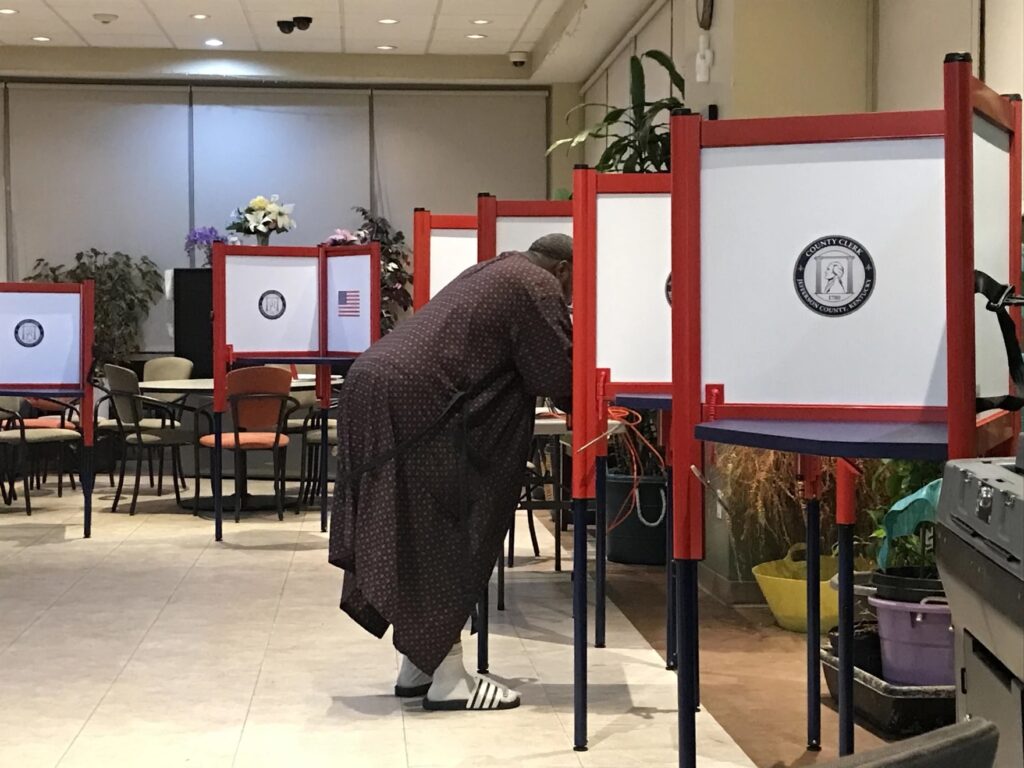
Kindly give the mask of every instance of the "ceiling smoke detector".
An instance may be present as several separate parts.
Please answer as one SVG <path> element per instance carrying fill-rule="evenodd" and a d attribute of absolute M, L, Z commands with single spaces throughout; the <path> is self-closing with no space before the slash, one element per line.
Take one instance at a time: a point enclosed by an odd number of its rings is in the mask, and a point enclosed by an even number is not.
<path fill-rule="evenodd" d="M 280 31 L 284 34 L 290 34 L 295 30 L 304 31 L 309 29 L 313 22 L 313 18 L 308 16 L 297 16 L 290 19 L 286 19 L 277 21 L 277 25 Z"/>
<path fill-rule="evenodd" d="M 94 20 L 104 25 L 108 25 L 115 21 L 120 17 L 116 14 L 108 13 L 97 13 L 93 14 Z"/>

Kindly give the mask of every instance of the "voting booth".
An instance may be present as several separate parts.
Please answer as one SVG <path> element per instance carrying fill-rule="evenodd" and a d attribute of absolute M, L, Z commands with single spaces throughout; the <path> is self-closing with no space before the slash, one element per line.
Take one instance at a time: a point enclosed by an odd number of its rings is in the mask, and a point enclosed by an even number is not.
<path fill-rule="evenodd" d="M 361 245 L 329 247 L 230 246 L 219 242 L 213 249 L 213 286 L 214 428 L 217 444 L 214 453 L 214 500 L 217 541 L 222 539 L 222 516 L 220 488 L 220 440 L 223 414 L 227 407 L 226 376 L 234 364 L 313 364 L 317 366 L 317 399 L 325 412 L 330 402 L 331 363 L 358 356 L 380 337 L 380 244 L 373 242 Z M 322 482 L 321 528 L 326 531 L 326 482 Z M 325 473 L 327 451 L 323 451 L 321 470 Z M 322 429 L 326 434 L 327 418 L 322 418 Z M 322 445 L 327 445 L 327 434 L 322 435 Z"/>
<path fill-rule="evenodd" d="M 478 226 L 478 261 L 485 261 L 507 251 L 525 251 L 537 239 L 547 234 L 558 233 L 573 236 L 573 201 L 556 201 L 500 200 L 489 194 L 480 194 L 478 198 L 477 222 Z"/>
<path fill-rule="evenodd" d="M 477 263 L 478 257 L 477 232 L 477 220 L 475 215 L 447 215 L 435 214 L 423 208 L 416 208 L 414 214 L 413 245 L 413 267 L 415 275 L 413 285 L 413 308 L 418 310 L 464 270 Z"/>
<path fill-rule="evenodd" d="M 852 531 L 855 520 L 855 458 L 951 458 L 1008 452 L 1019 425 L 1015 414 L 996 407 L 1017 390 L 1010 377 L 1013 356 L 999 325 L 1010 321 L 1009 337 L 1020 336 L 1016 313 L 976 293 L 976 269 L 1003 286 L 1017 285 L 1020 274 L 1021 159 L 1019 98 L 1001 97 L 972 76 L 970 57 L 954 53 L 945 61 L 945 108 L 933 111 L 715 121 L 682 114 L 672 117 L 673 337 L 673 450 L 676 466 L 699 470 L 676 473 L 674 557 L 691 563 L 704 557 L 702 440 L 747 445 L 837 458 L 837 515 L 840 562 L 840 753 L 853 750 L 852 677 Z M 809 625 L 809 745 L 816 746 L 817 630 Z M 680 765 L 693 765 L 693 717 L 681 687 Z M 696 627 L 683 606 L 679 681 L 686 686 L 683 663 L 696 648 Z M 808 545 L 817 545 L 817 528 L 808 528 Z"/>
<path fill-rule="evenodd" d="M 83 451 L 81 456 L 80 473 L 84 496 L 84 538 L 91 537 L 92 473 L 92 447 L 94 442 L 92 366 L 92 351 L 94 328 L 94 285 L 91 280 L 80 284 L 0 283 L 0 394 L 25 397 L 80 398 L 80 424 Z"/>

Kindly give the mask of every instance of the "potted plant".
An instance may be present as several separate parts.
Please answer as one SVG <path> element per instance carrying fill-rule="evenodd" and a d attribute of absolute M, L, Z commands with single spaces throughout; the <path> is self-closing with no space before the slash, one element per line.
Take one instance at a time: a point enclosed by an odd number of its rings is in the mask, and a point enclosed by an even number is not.
<path fill-rule="evenodd" d="M 93 350 L 94 377 L 107 362 L 126 366 L 141 347 L 142 325 L 152 308 L 163 292 L 163 276 L 156 264 L 145 255 L 137 259 L 120 252 L 109 253 L 93 248 L 76 254 L 72 265 L 52 264 L 44 259 L 38 259 L 26 280 L 36 282 L 78 283 L 88 279 L 95 282 L 94 310 L 95 326 Z"/>
<path fill-rule="evenodd" d="M 298 226 L 292 216 L 294 204 L 280 204 L 278 195 L 272 195 L 269 199 L 261 195 L 252 199 L 245 208 L 236 209 L 232 214 L 232 218 L 225 230 L 247 235 L 255 235 L 259 246 L 268 246 L 271 233 L 276 232 L 284 233 Z"/>
<path fill-rule="evenodd" d="M 353 208 L 362 216 L 362 226 L 354 232 L 343 229 L 336 230 L 324 243 L 330 245 L 341 245 L 362 244 L 372 241 L 379 242 L 381 265 L 380 287 L 381 293 L 381 333 L 386 335 L 412 306 L 412 296 L 409 288 L 413 278 L 409 271 L 410 256 L 404 233 L 395 229 L 388 219 L 375 215 L 365 207 Z"/>
<path fill-rule="evenodd" d="M 599 172 L 634 173 L 661 173 L 670 171 L 670 119 L 672 110 L 683 107 L 684 80 L 668 54 L 656 49 L 630 58 L 630 104 L 623 106 L 580 104 L 574 107 L 566 117 L 588 106 L 601 106 L 607 111 L 601 120 L 571 137 L 554 142 L 548 149 L 548 154 L 561 147 L 570 150 L 594 139 L 608 139 L 608 144 L 594 168 Z M 665 556 L 665 513 L 667 506 L 667 482 L 662 461 L 655 446 L 658 442 L 654 426 L 655 414 L 628 412 L 625 417 L 631 423 L 626 432 L 613 436 L 609 442 L 608 471 L 606 477 L 606 518 L 608 522 L 608 558 L 616 563 L 663 564 Z M 679 95 L 648 101 L 643 59 L 652 60 L 665 69 Z"/>
<path fill-rule="evenodd" d="M 201 254 L 203 258 L 202 266 L 207 267 L 211 266 L 212 250 L 213 243 L 223 242 L 227 239 L 213 226 L 195 228 L 189 231 L 186 238 L 184 251 L 189 255 L 190 264 L 195 265 L 197 256 Z"/>

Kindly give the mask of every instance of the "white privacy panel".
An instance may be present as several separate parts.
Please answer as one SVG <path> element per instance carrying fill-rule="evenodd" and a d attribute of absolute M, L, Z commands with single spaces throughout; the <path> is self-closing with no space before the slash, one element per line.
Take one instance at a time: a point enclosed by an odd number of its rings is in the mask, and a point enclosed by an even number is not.
<path fill-rule="evenodd" d="M 940 138 L 704 149 L 701 156 L 701 286 L 702 382 L 725 385 L 725 399 L 733 403 L 908 405 L 943 406 L 946 402 L 944 148 Z M 824 312 L 833 312 L 830 302 L 850 300 L 835 293 L 848 287 L 860 297 L 866 285 L 862 260 L 837 244 L 856 240 L 870 256 L 875 268 L 870 294 L 853 312 L 821 315 L 807 306 L 797 289 L 797 265 L 812 244 L 831 238 L 836 241 L 815 251 L 802 273 L 808 290 L 818 292 Z"/>
<path fill-rule="evenodd" d="M 79 384 L 81 379 L 81 303 L 79 293 L 8 293 L 0 293 L 0 384 Z"/>
<path fill-rule="evenodd" d="M 353 256 L 336 256 L 328 258 L 327 267 L 328 353 L 358 353 L 366 350 L 372 344 L 372 314 L 374 309 L 371 305 L 373 282 L 379 278 L 373 268 L 373 257 L 369 255 Z"/>
<path fill-rule="evenodd" d="M 300 352 L 318 354 L 320 349 L 319 328 L 319 257 L 277 257 L 227 256 L 225 272 L 226 296 L 226 343 L 233 346 L 236 353 L 266 352 Z"/>
<path fill-rule="evenodd" d="M 974 246 L 975 268 L 983 271 L 1002 283 L 1018 284 L 1018 276 L 1009 275 L 1009 228 L 1010 162 L 1008 134 L 980 117 L 975 115 L 973 144 Z M 996 316 L 984 308 L 987 300 L 976 294 L 975 304 L 976 381 L 978 394 L 983 397 L 1005 395 L 1009 385 L 1009 374 L 1004 344 Z"/>
<path fill-rule="evenodd" d="M 671 309 L 666 296 L 666 284 L 671 271 L 671 199 L 669 194 L 598 194 L 596 208 L 596 274 L 597 292 L 596 315 L 596 367 L 610 369 L 610 379 L 615 382 L 671 383 Z"/>
<path fill-rule="evenodd" d="M 565 217 L 505 217 L 499 216 L 496 221 L 496 255 L 509 251 L 526 251 L 534 241 L 545 235 L 553 233 L 560 233 L 573 236 L 573 221 L 571 216 Z"/>
<path fill-rule="evenodd" d="M 429 295 L 432 299 L 436 294 L 466 269 L 476 264 L 478 259 L 477 231 L 469 229 L 435 229 L 431 231 L 430 248 L 430 278 Z"/>

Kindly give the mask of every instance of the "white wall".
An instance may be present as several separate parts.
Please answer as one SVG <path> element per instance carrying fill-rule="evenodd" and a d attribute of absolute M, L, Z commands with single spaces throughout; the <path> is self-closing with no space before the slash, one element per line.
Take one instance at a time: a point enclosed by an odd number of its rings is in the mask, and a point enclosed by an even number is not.
<path fill-rule="evenodd" d="M 278 194 L 284 203 L 295 203 L 296 230 L 272 237 L 272 242 L 289 245 L 318 244 L 337 228 L 352 228 L 361 220 L 351 207 L 370 205 L 369 101 L 367 92 L 296 90 L 195 88 L 194 93 L 195 221 L 197 226 L 215 226 L 223 231 L 232 209 L 245 205 L 253 196 Z"/>
<path fill-rule="evenodd" d="M 1020 0 L 986 0 L 985 51 L 985 81 L 996 91 L 1002 93 L 1024 93 L 1024 2 Z"/>
<path fill-rule="evenodd" d="M 4 111 L 3 107 L 6 97 L 6 86 L 0 88 L 0 282 L 8 280 L 7 223 L 6 217 L 7 211 L 5 190 L 7 189 L 8 173 L 5 164 L 4 139 L 7 135 L 4 119 Z"/>
<path fill-rule="evenodd" d="M 93 247 L 110 252 L 121 251 L 137 257 L 147 255 L 163 269 L 188 265 L 182 246 L 189 225 L 188 90 L 183 87 L 58 86 L 15 84 L 9 86 L 10 113 L 11 191 L 14 280 L 26 277 L 37 259 L 69 263 L 77 252 Z M 170 350 L 166 305 L 160 302 L 145 330 L 147 348 Z"/>
<path fill-rule="evenodd" d="M 945 54 L 951 52 L 971 52 L 977 68 L 978 38 L 978 0 L 879 0 L 876 108 L 881 111 L 941 108 L 943 83 L 942 64 Z"/>
<path fill-rule="evenodd" d="M 424 92 L 380 91 L 374 93 L 374 126 L 378 209 L 411 238 L 413 208 L 424 207 L 441 214 L 475 214 L 478 194 L 485 191 L 504 199 L 547 199 L 547 108 L 545 92 Z"/>

